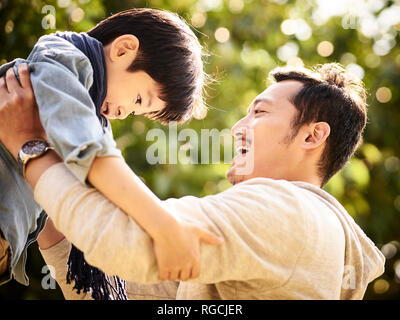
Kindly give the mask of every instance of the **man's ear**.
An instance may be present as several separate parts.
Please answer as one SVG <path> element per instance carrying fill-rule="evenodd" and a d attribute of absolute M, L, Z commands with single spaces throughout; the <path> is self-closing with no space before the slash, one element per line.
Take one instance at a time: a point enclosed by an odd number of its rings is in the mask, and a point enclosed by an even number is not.
<path fill-rule="evenodd" d="M 116 38 L 112 41 L 109 53 L 109 56 L 112 62 L 116 62 L 122 60 L 127 60 L 131 63 L 136 57 L 139 47 L 139 41 L 137 37 L 133 35 L 129 34 L 125 34 Z"/>
<path fill-rule="evenodd" d="M 311 123 L 308 127 L 305 136 L 305 138 L 302 144 L 302 147 L 306 149 L 313 149 L 317 148 L 324 143 L 330 134 L 330 127 L 328 123 L 324 122 L 318 122 L 316 123 Z"/>

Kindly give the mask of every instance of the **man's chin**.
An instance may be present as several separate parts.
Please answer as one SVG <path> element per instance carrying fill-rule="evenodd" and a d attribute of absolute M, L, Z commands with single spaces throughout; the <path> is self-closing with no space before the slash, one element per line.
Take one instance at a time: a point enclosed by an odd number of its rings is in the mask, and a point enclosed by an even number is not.
<path fill-rule="evenodd" d="M 229 182 L 233 185 L 237 184 L 246 180 L 246 176 L 244 175 L 240 175 L 236 174 L 236 170 L 235 166 L 232 166 L 228 171 L 226 175 L 227 178 Z"/>

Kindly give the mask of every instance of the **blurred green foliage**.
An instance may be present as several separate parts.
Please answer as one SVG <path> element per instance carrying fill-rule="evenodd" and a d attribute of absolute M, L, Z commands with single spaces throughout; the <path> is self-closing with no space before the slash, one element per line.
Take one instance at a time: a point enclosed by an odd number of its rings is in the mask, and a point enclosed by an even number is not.
<path fill-rule="evenodd" d="M 325 189 L 337 198 L 387 257 L 386 272 L 369 286 L 365 299 L 400 299 L 400 116 L 399 108 L 400 102 L 400 49 L 398 45 L 400 26 L 400 2 L 384 0 L 356 0 L 352 1 L 300 0 L 295 1 L 279 0 L 178 0 L 123 0 L 119 1 L 89 0 L 0 0 L 0 65 L 17 57 L 26 57 L 40 36 L 58 30 L 86 31 L 104 18 L 119 11 L 135 7 L 148 7 L 174 11 L 191 24 L 207 53 L 205 70 L 217 81 L 208 88 L 208 115 L 203 119 L 180 125 L 179 129 L 192 128 L 196 130 L 216 128 L 220 130 L 230 127 L 245 114 L 249 104 L 256 95 L 265 89 L 268 72 L 275 66 L 289 64 L 311 65 L 335 61 L 341 62 L 347 69 L 363 78 L 369 93 L 369 121 L 362 146 L 347 166 L 331 180 Z M 224 190 L 230 186 L 225 177 L 229 164 L 169 165 L 149 165 L 146 159 L 146 150 L 154 142 L 146 140 L 146 132 L 152 128 L 160 128 L 167 131 L 165 127 L 141 117 L 113 122 L 114 135 L 128 163 L 161 199 L 188 195 L 203 196 Z M 45 264 L 40 255 L 36 243 L 30 247 L 27 267 L 31 282 L 28 288 L 13 281 L 0 288 L 0 299 L 63 299 L 60 290 L 44 290 L 40 284 L 45 274 L 41 270 Z M 54 14 L 55 20 L 49 15 Z"/>

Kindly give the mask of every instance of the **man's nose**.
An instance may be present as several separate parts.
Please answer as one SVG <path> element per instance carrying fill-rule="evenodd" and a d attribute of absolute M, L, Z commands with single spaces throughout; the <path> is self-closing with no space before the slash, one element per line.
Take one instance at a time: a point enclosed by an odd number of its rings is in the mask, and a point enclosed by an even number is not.
<path fill-rule="evenodd" d="M 246 116 L 234 124 L 231 130 L 231 132 L 232 136 L 237 137 L 241 136 L 245 136 L 245 135 L 247 128 L 247 116 Z"/>

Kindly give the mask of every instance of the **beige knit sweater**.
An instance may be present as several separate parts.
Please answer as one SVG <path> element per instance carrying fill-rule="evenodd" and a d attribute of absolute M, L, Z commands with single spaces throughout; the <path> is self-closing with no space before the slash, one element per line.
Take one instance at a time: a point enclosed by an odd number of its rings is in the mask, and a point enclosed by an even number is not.
<path fill-rule="evenodd" d="M 201 273 L 199 278 L 185 282 L 168 281 L 160 283 L 151 238 L 129 217 L 96 190 L 82 185 L 62 163 L 49 168 L 41 177 L 35 189 L 35 199 L 45 210 L 66 238 L 49 249 L 41 251 L 46 263 L 56 269 L 55 277 L 67 299 L 88 299 L 89 295 L 77 295 L 65 281 L 67 260 L 71 242 L 84 252 L 87 261 L 110 275 L 116 275 L 128 281 L 128 294 L 130 299 L 362 299 L 368 283 L 384 272 L 384 256 L 336 200 L 323 190 L 305 182 L 292 182 L 262 178 L 255 178 L 238 184 L 219 194 L 200 198 L 189 196 L 178 199 L 169 199 L 163 202 L 180 218 L 206 227 L 224 238 L 223 246 L 201 245 Z"/>

